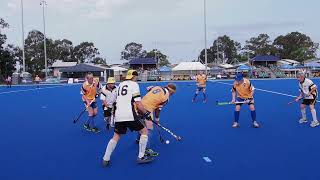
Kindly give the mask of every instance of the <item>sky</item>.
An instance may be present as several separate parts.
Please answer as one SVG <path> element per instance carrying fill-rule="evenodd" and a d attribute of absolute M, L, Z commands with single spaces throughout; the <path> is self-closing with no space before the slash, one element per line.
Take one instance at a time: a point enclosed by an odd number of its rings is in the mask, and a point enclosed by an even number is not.
<path fill-rule="evenodd" d="M 85 41 L 93 42 L 103 57 L 107 59 L 107 63 L 120 63 L 120 53 L 126 44 L 132 42 L 141 43 L 146 50 L 158 49 L 169 57 L 170 62 L 175 63 L 197 59 L 200 52 L 204 47 L 204 10 L 203 0 L 46 0 L 46 36 L 53 39 L 69 39 L 76 45 Z M 209 47 L 218 36 L 227 35 L 244 45 L 245 41 L 261 33 L 267 33 L 273 39 L 279 35 L 284 35 L 293 31 L 298 31 L 306 34 L 311 37 L 313 41 L 320 42 L 320 30 L 319 15 L 320 0 L 314 0 L 214 0 L 206 0 L 207 18 L 207 43 Z M 11 26 L 6 31 L 9 43 L 21 46 L 22 42 L 21 23 L 21 0 L 0 0 L 0 16 Z M 42 7 L 39 0 L 24 0 L 24 28 L 26 37 L 28 32 L 34 29 L 43 31 Z"/>

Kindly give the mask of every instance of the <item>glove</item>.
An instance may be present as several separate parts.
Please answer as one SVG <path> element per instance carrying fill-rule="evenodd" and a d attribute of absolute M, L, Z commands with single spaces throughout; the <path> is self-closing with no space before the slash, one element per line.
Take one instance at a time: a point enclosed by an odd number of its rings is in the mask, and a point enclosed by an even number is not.
<path fill-rule="evenodd" d="M 145 119 L 151 121 L 152 119 L 151 114 L 148 110 L 143 116 Z"/>

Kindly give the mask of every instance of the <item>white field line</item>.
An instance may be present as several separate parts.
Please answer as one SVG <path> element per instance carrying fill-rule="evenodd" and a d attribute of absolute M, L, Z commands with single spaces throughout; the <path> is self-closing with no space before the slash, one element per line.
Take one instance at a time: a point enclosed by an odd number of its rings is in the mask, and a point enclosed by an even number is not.
<path fill-rule="evenodd" d="M 37 88 L 36 87 L 33 89 L 28 89 L 20 90 L 10 91 L 4 92 L 0 92 L 0 95 L 5 94 L 9 94 L 21 92 L 34 91 L 48 89 L 57 88 L 66 87 L 68 86 L 54 86 L 56 87 L 51 87 Z"/>
<path fill-rule="evenodd" d="M 275 94 L 289 97 L 293 97 L 296 98 L 297 96 L 292 95 L 278 92 L 274 91 L 267 90 L 258 88 L 255 87 L 255 90 L 258 90 L 264 92 Z M 232 86 L 233 84 L 221 82 L 216 82 L 218 83 L 226 85 L 228 85 Z"/>

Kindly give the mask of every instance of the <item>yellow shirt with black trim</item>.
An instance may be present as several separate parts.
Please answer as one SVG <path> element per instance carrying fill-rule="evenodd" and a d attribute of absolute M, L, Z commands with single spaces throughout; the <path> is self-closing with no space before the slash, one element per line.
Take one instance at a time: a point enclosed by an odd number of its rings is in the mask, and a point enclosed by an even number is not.
<path fill-rule="evenodd" d="M 168 101 L 169 99 L 169 93 L 168 89 L 158 86 L 154 86 L 156 87 L 151 88 L 147 94 L 142 98 L 142 101 L 141 101 L 145 109 L 149 111 L 150 112 L 155 112 L 153 111 L 159 108 L 161 109 Z"/>
<path fill-rule="evenodd" d="M 248 79 L 244 78 L 242 83 L 238 83 L 237 81 L 234 82 L 232 90 L 236 92 L 237 93 L 237 97 L 244 99 L 253 98 L 254 87 L 253 87 L 251 83 Z"/>
<path fill-rule="evenodd" d="M 205 87 L 206 85 L 207 78 L 205 74 L 200 75 L 200 74 L 196 76 L 197 85 L 201 87 Z"/>

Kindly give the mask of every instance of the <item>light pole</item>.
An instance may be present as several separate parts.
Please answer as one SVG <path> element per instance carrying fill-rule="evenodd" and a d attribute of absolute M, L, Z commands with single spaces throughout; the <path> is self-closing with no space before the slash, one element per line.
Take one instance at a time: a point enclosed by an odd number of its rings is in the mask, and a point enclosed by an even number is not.
<path fill-rule="evenodd" d="M 24 31 L 24 11 L 23 4 L 23 0 L 21 0 L 21 18 L 22 34 L 22 50 L 23 66 L 23 72 L 27 71 L 26 70 L 25 61 L 25 46 Z"/>
<path fill-rule="evenodd" d="M 45 77 L 46 79 L 48 74 L 47 67 L 47 59 L 46 44 L 46 36 L 45 21 L 45 6 L 47 5 L 46 0 L 45 2 L 44 0 L 40 2 L 41 7 L 42 5 L 43 11 L 43 21 L 44 37 L 44 51 L 45 67 Z"/>
<path fill-rule="evenodd" d="M 206 25 L 207 27 L 206 16 L 206 0 L 204 0 L 204 39 L 205 55 L 205 72 L 207 76 L 207 65 L 208 67 L 207 62 L 207 29 Z"/>

